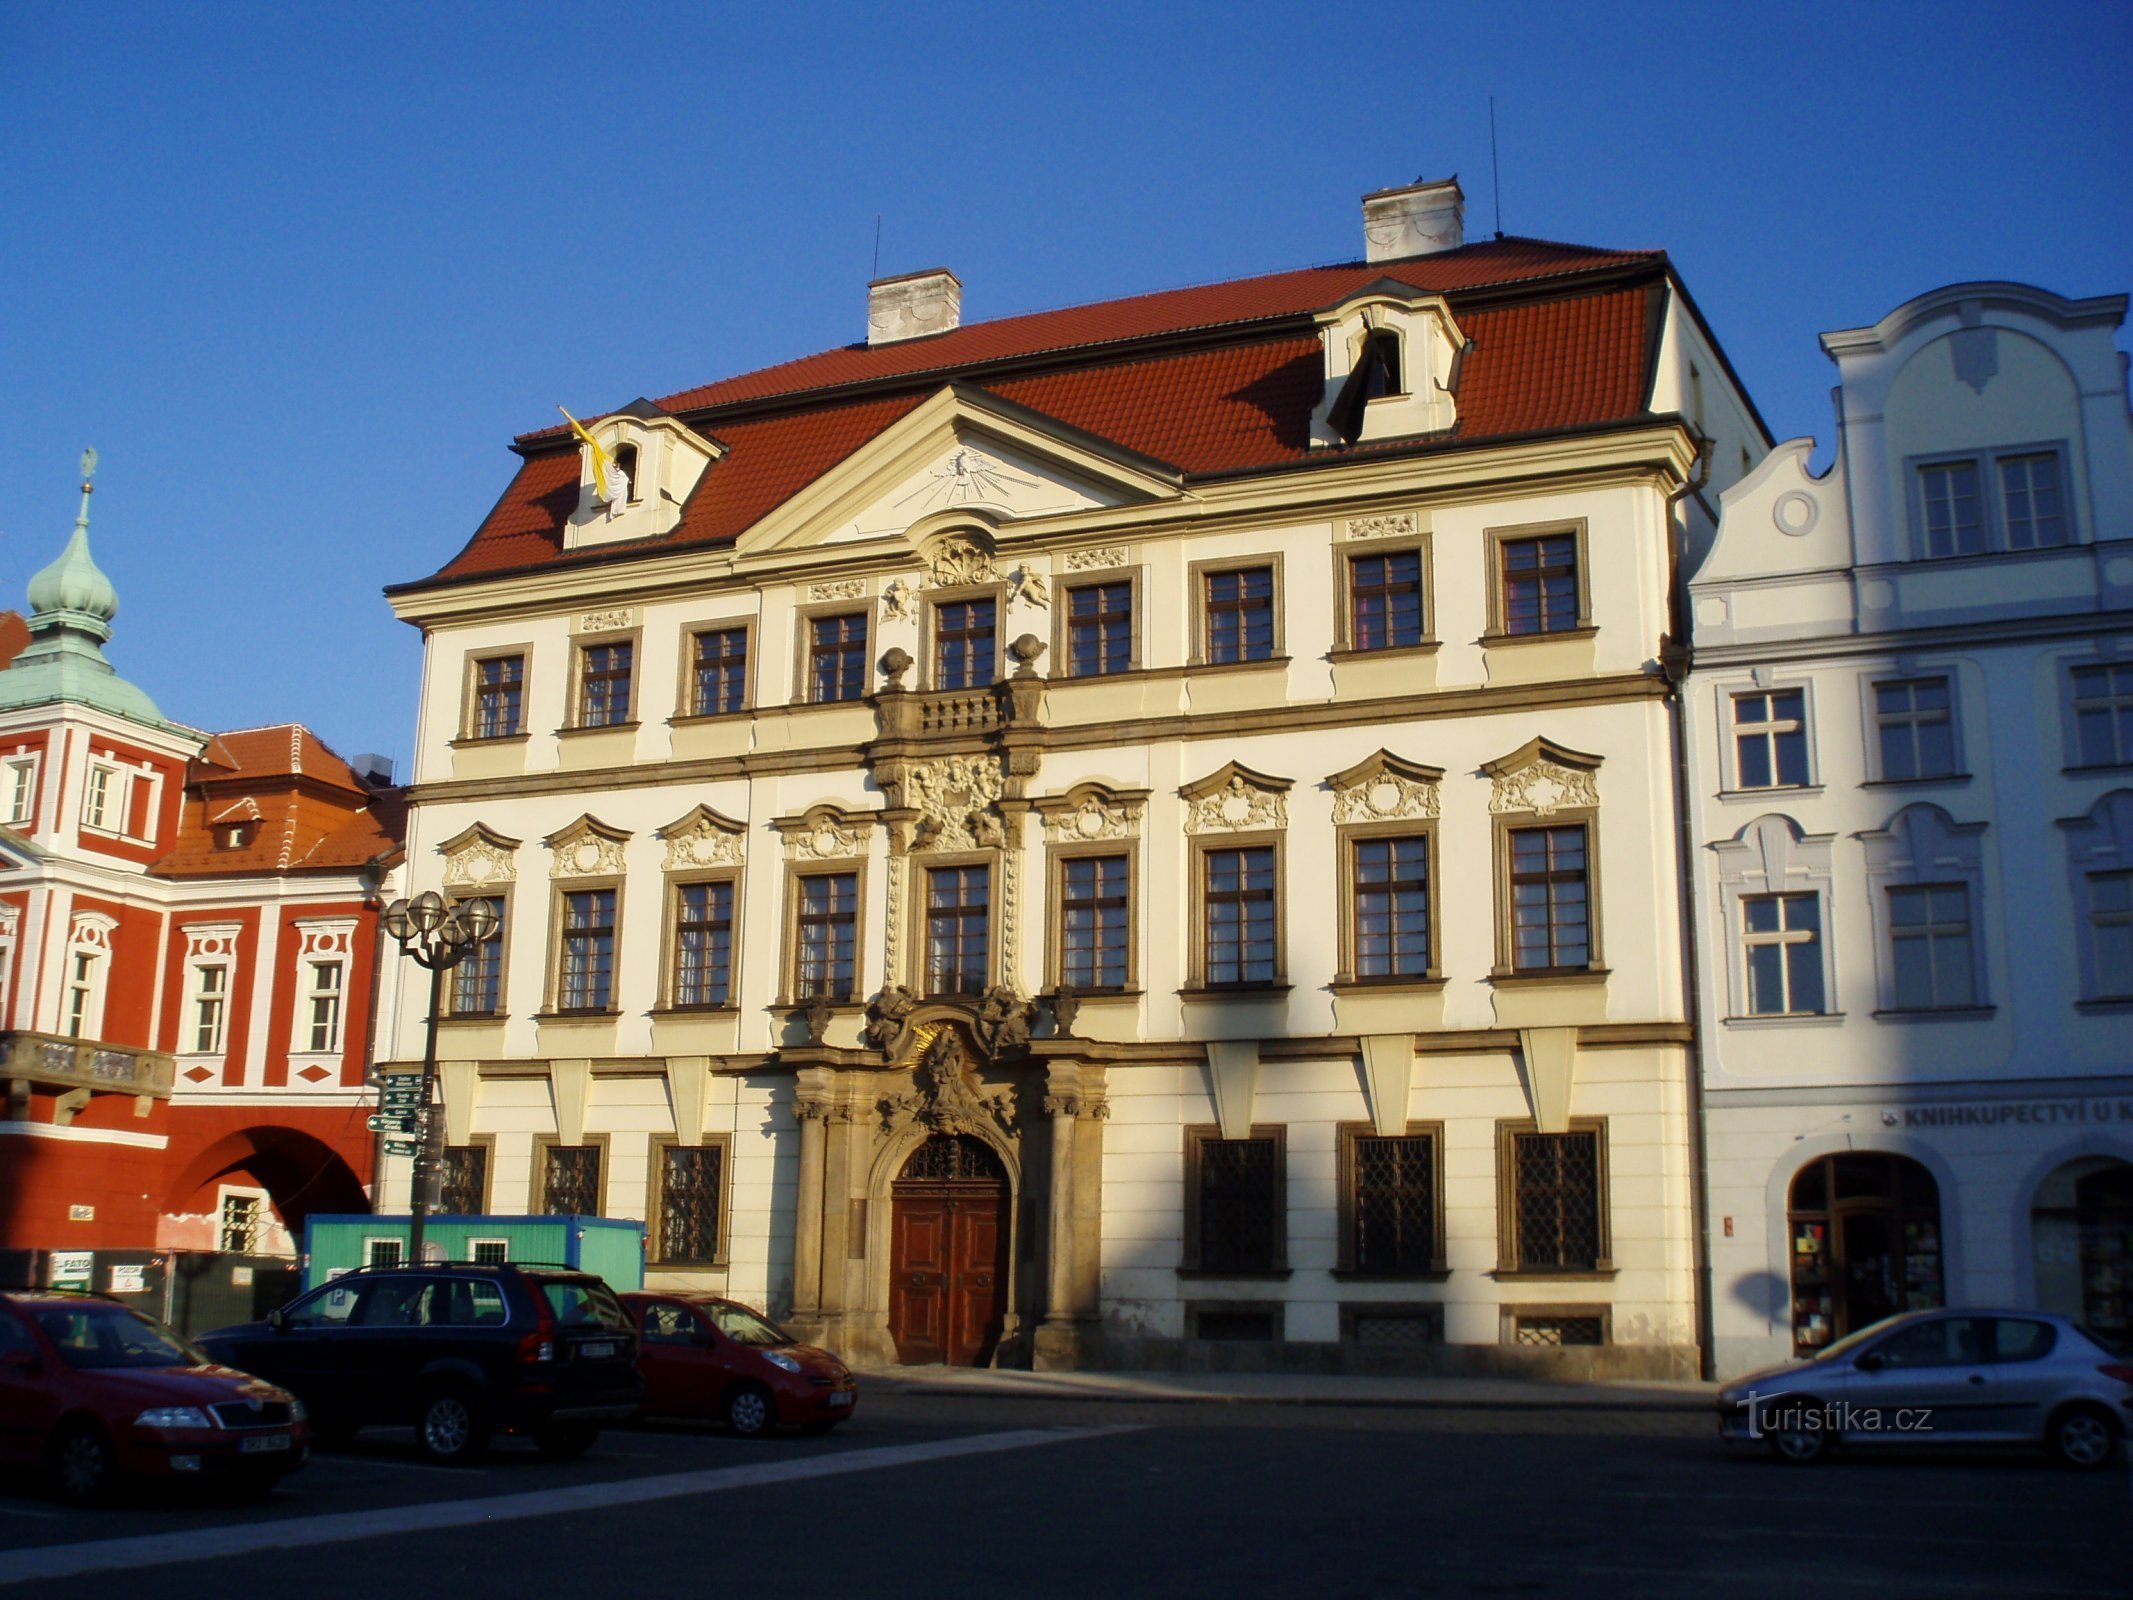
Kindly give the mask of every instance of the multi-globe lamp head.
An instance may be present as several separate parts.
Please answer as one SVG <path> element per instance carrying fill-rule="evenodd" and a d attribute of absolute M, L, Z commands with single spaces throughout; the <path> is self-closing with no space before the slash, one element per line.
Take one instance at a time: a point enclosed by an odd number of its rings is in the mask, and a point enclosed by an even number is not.
<path fill-rule="evenodd" d="M 478 899 L 452 905 L 434 891 L 426 891 L 414 897 L 396 899 L 385 908 L 381 919 L 385 931 L 404 948 L 422 958 L 442 958 L 447 965 L 496 933 L 500 921 L 490 902 Z"/>

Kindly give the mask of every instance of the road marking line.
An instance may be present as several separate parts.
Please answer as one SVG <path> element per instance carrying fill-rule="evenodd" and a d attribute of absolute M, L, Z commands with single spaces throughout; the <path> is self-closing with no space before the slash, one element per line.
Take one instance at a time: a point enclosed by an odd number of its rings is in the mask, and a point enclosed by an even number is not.
<path fill-rule="evenodd" d="M 404 1471 L 408 1470 L 446 1475 L 466 1480 L 470 1474 L 466 1467 L 442 1466 L 382 1456 L 364 1454 L 348 1456 L 313 1456 L 311 1465 L 330 1463 L 343 1465 L 372 1466 Z"/>
<path fill-rule="evenodd" d="M 844 1451 L 836 1454 L 576 1485 L 486 1497 L 193 1529 L 183 1532 L 37 1547 L 0 1556 L 0 1585 L 12 1584 L 351 1541 L 566 1514 L 799 1481 L 966 1456 L 983 1455 L 1142 1431 L 1130 1426 L 1014 1430 L 927 1443 Z"/>

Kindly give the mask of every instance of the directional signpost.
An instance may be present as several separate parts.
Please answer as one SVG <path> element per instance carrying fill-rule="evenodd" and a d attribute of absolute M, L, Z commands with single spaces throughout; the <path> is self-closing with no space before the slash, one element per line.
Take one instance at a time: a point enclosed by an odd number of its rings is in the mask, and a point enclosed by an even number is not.
<path fill-rule="evenodd" d="M 426 1085 L 422 1077 L 412 1074 L 395 1074 L 384 1078 L 380 1111 L 367 1117 L 369 1131 L 387 1135 L 386 1154 L 396 1156 L 410 1156 L 415 1153 L 426 1116 L 425 1093 Z"/>

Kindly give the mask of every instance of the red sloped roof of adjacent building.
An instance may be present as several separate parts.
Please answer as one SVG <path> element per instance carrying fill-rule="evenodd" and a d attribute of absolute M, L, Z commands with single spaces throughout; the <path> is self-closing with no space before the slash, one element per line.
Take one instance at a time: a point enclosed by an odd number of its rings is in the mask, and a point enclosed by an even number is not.
<path fill-rule="evenodd" d="M 312 871 L 351 871 L 382 854 L 396 851 L 404 834 L 404 811 L 398 791 L 372 789 L 326 744 L 302 725 L 286 724 L 210 735 L 201 755 L 190 764 L 177 836 L 172 847 L 150 870 L 168 877 L 220 877 Z M 215 825 L 247 821 L 250 838 L 234 850 L 219 844 Z"/>
<path fill-rule="evenodd" d="M 1627 420 L 1645 404 L 1654 298 L 1664 292 L 1664 256 L 1509 239 L 1410 260 L 1319 267 L 969 325 L 942 335 L 875 347 L 848 346 L 669 396 L 658 404 L 726 445 L 728 453 L 709 469 L 674 530 L 649 548 L 726 543 L 954 380 L 1193 475 L 1272 468 L 1311 456 L 1338 460 L 1343 451 L 1310 449 L 1307 426 L 1322 389 L 1320 345 L 1308 317 L 1383 279 L 1446 295 L 1473 348 L 1463 365 L 1456 439 L 1461 442 Z M 579 459 L 564 430 L 543 430 L 520 439 L 528 460 L 480 529 L 436 579 L 469 577 L 614 554 L 614 550 L 563 552 L 562 531 L 578 500 Z"/>

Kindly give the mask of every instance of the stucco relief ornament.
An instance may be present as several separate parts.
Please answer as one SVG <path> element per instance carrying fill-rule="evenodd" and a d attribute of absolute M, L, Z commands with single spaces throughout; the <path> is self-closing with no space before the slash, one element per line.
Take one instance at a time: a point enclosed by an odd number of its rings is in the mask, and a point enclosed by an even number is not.
<path fill-rule="evenodd" d="M 624 871 L 623 838 L 612 836 L 598 828 L 587 818 L 546 840 L 552 853 L 551 876 L 557 878 L 607 876 L 620 876 Z"/>
<path fill-rule="evenodd" d="M 1139 836 L 1144 806 L 1138 801 L 1111 803 L 1092 795 L 1084 799 L 1080 806 L 1070 811 L 1050 813 L 1045 819 L 1048 830 L 1057 841 L 1098 840 Z"/>
<path fill-rule="evenodd" d="M 909 620 L 916 612 L 919 586 L 910 579 L 898 577 L 890 580 L 881 591 L 881 607 L 884 620 L 893 621 Z"/>
<path fill-rule="evenodd" d="M 1544 818 L 1563 808 L 1595 808 L 1599 805 L 1595 773 L 1579 771 L 1543 758 L 1513 772 L 1496 775 L 1490 810 L 1494 813 L 1527 812 Z"/>
<path fill-rule="evenodd" d="M 1016 601 L 1040 608 L 1048 607 L 1051 599 L 1049 581 L 1045 574 L 1024 565 L 1016 568 L 1011 577 L 1011 597 Z"/>
<path fill-rule="evenodd" d="M 1392 513 L 1377 516 L 1349 519 L 1347 525 L 1349 538 L 1353 540 L 1410 535 L 1415 531 L 1415 521 L 1412 513 Z"/>
<path fill-rule="evenodd" d="M 1002 984 L 988 989 L 982 999 L 975 1025 L 979 1041 L 989 1055 L 996 1059 L 1004 1054 L 1024 1048 L 1030 1041 L 1030 1007 L 1010 986 Z"/>
<path fill-rule="evenodd" d="M 448 887 L 479 888 L 512 882 L 515 877 L 515 855 L 517 842 L 497 839 L 475 831 L 457 845 L 446 847 L 443 883 Z"/>
<path fill-rule="evenodd" d="M 913 1088 L 897 1095 L 883 1097 L 879 1104 L 885 1125 L 907 1116 L 936 1133 L 976 1133 L 990 1125 L 1011 1129 L 1014 1119 L 1013 1090 L 1002 1090 L 989 1097 L 982 1095 L 972 1081 L 961 1040 L 953 1029 L 942 1029 L 932 1047 L 913 1070 Z"/>
<path fill-rule="evenodd" d="M 942 544 L 931 557 L 930 568 L 932 584 L 939 587 L 953 587 L 995 582 L 997 574 L 991 557 L 975 545 L 959 540 L 951 540 Z"/>
<path fill-rule="evenodd" d="M 894 984 L 884 988 L 867 1002 L 863 1038 L 869 1048 L 886 1051 L 896 1043 L 903 1033 L 907 1019 L 917 1002 L 917 996 L 903 985 Z"/>
<path fill-rule="evenodd" d="M 1005 842 L 1004 825 L 993 807 L 1006 790 L 998 758 L 989 756 L 952 756 L 910 766 L 905 782 L 906 803 L 923 813 L 915 831 L 914 847 L 931 849 L 1000 848 Z"/>
<path fill-rule="evenodd" d="M 1349 782 L 1335 781 L 1334 821 L 1337 825 L 1354 823 L 1435 818 L 1440 814 L 1438 784 L 1434 778 L 1412 776 L 1382 765 L 1376 770 Z"/>
<path fill-rule="evenodd" d="M 789 854 L 805 859 L 834 859 L 855 857 L 865 854 L 867 839 L 865 827 L 845 827 L 825 817 L 811 827 L 788 834 Z"/>
<path fill-rule="evenodd" d="M 810 600 L 833 600 L 862 598 L 865 594 L 865 582 L 857 578 L 817 582 L 809 585 L 807 593 Z"/>
<path fill-rule="evenodd" d="M 1193 802 L 1187 820 L 1187 831 L 1191 833 L 1287 828 L 1285 795 L 1253 786 L 1240 774 L 1233 774 L 1225 785 Z"/>
<path fill-rule="evenodd" d="M 668 848 L 663 868 L 667 871 L 740 865 L 745 857 L 741 837 L 735 828 L 725 825 L 709 811 L 700 808 L 693 817 L 660 833 Z"/>
<path fill-rule="evenodd" d="M 1128 564 L 1128 550 L 1123 547 L 1099 547 L 1072 551 L 1064 557 L 1067 571 L 1081 571 L 1120 568 Z"/>

